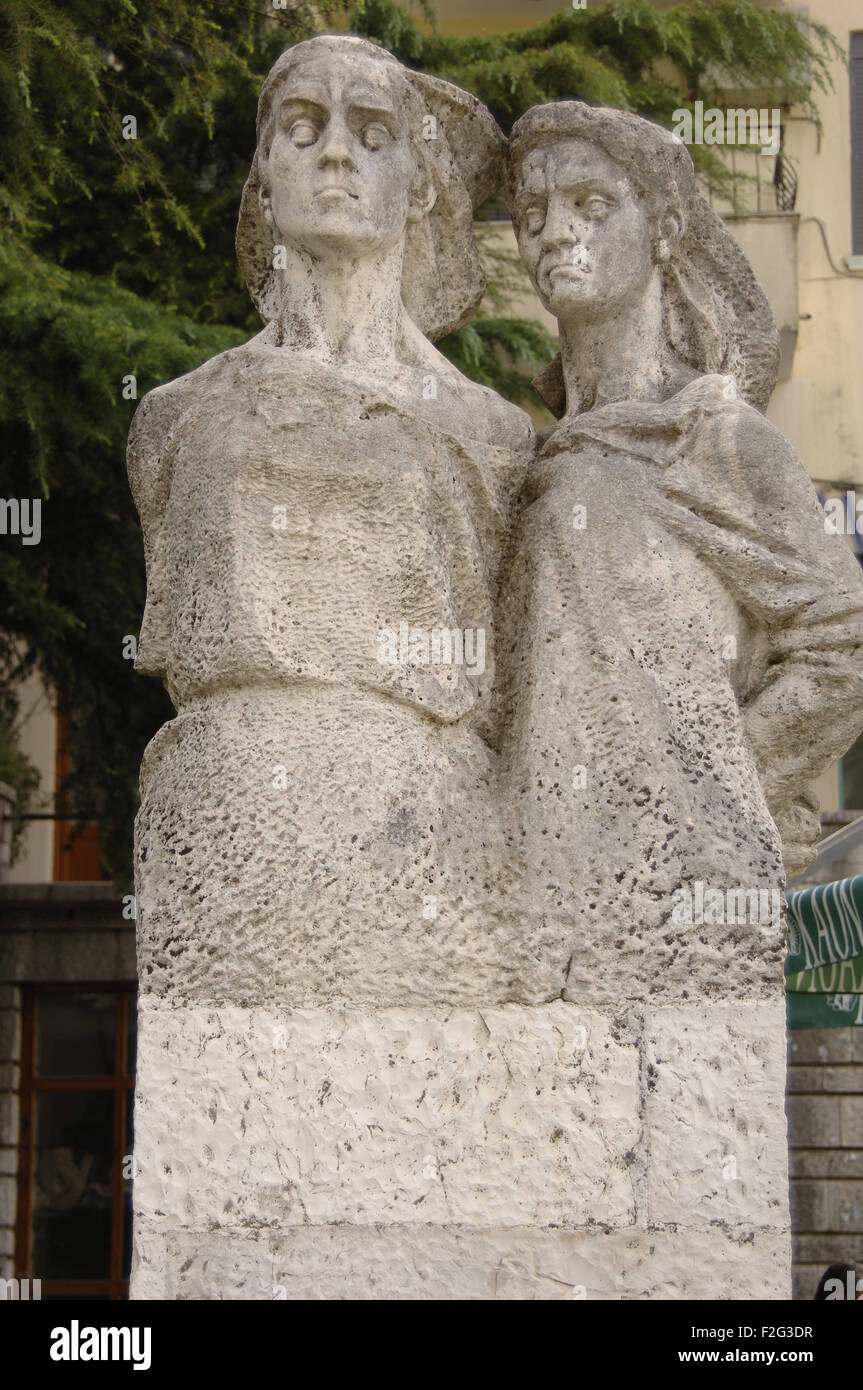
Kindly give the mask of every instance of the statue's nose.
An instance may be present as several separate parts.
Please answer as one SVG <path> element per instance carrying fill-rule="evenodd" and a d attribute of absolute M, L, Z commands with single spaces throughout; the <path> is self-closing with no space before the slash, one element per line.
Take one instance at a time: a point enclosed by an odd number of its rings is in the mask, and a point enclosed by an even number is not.
<path fill-rule="evenodd" d="M 351 150 L 352 134 L 344 121 L 333 116 L 327 124 L 321 139 L 321 146 L 318 157 L 318 167 L 323 168 L 329 165 L 352 170 L 356 167 Z"/>
<path fill-rule="evenodd" d="M 541 245 L 543 252 L 562 246 L 573 246 L 580 243 L 583 239 L 578 217 L 574 211 L 559 199 L 550 199 L 541 236 Z"/>

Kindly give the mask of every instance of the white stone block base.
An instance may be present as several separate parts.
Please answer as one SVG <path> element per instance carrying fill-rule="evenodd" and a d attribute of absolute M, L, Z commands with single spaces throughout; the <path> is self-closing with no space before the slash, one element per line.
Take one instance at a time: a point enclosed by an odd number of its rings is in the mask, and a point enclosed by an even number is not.
<path fill-rule="evenodd" d="M 788 1298 L 791 1292 L 784 1092 L 784 1007 L 781 995 L 773 1002 L 704 1003 L 598 1012 L 558 1000 L 537 1007 L 512 1004 L 480 1009 L 328 1006 L 299 1008 L 173 1007 L 144 996 L 140 1006 L 136 1112 L 135 1247 L 132 1296 L 138 1299 L 511 1299 Z"/>

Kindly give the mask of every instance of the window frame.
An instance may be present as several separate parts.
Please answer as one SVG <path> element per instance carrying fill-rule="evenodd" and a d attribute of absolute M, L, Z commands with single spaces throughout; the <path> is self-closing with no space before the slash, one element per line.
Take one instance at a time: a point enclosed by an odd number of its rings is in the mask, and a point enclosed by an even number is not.
<path fill-rule="evenodd" d="M 103 980 L 21 984 L 22 1021 L 20 1071 L 20 1124 L 19 1131 L 15 1270 L 18 1278 L 41 1278 L 39 1271 L 32 1268 L 32 1224 L 35 1169 L 35 1132 L 36 1098 L 42 1091 L 110 1091 L 114 1094 L 110 1271 L 108 1279 L 41 1279 L 41 1296 L 64 1295 L 101 1296 L 107 1300 L 127 1300 L 129 1281 L 123 1272 L 124 1196 L 123 1160 L 127 1153 L 126 1096 L 135 1089 L 135 1072 L 128 1072 L 129 1008 L 135 1004 L 137 992 L 136 982 Z M 37 1075 L 38 1000 L 40 995 L 97 993 L 118 995 L 115 1022 L 115 1072 L 106 1076 L 41 1077 Z"/>

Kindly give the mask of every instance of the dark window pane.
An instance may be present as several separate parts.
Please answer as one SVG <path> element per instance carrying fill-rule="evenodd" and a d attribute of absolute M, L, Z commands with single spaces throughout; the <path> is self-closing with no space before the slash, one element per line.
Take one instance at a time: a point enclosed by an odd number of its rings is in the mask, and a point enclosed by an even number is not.
<path fill-rule="evenodd" d="M 33 1199 L 33 1276 L 41 1279 L 110 1278 L 114 1092 L 73 1091 L 36 1093 L 35 1173 Z"/>
<path fill-rule="evenodd" d="M 38 1055 L 37 1074 L 42 1077 L 95 1076 L 110 1075 L 114 1072 L 116 996 L 109 993 L 87 994 L 46 994 L 37 996 Z"/>

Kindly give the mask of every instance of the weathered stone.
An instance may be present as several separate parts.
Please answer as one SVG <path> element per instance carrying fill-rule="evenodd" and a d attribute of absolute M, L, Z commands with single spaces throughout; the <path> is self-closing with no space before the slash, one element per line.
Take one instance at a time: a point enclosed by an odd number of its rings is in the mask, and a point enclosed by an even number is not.
<path fill-rule="evenodd" d="M 772 1230 L 733 1238 L 718 1230 L 595 1234 L 530 1228 L 482 1229 L 412 1224 L 383 1227 L 297 1227 L 280 1234 L 269 1231 L 215 1231 L 176 1229 L 167 1234 L 139 1224 L 134 1277 L 137 1297 L 154 1299 L 325 1300 L 631 1300 L 727 1299 L 787 1297 L 788 1237 Z"/>
<path fill-rule="evenodd" d="M 17 1093 L 0 1091 L 0 1143 L 17 1144 L 19 1137 L 19 1098 Z"/>
<path fill-rule="evenodd" d="M 401 299 L 406 285 L 424 328 L 433 336 L 453 326 L 452 310 L 440 302 L 461 284 L 468 306 L 482 290 L 471 233 L 470 205 L 496 186 L 502 138 L 484 107 L 454 87 L 409 72 L 383 51 L 357 39 L 323 37 L 289 50 L 271 71 L 260 100 L 258 149 L 241 211 L 237 245 L 250 287 L 270 322 L 258 337 L 143 398 L 130 434 L 129 467 L 148 556 L 148 595 L 136 668 L 163 676 L 179 712 L 148 746 L 142 769 L 136 869 L 140 965 L 148 989 L 180 999 L 266 1005 L 274 995 L 293 1006 L 339 998 L 388 1005 L 418 998 L 455 1003 L 541 1002 L 560 994 L 565 945 L 542 951 L 508 908 L 505 850 L 486 729 L 495 671 L 496 593 L 510 500 L 534 437 L 529 417 L 457 371 L 420 332 Z M 326 117 L 298 113 L 309 83 L 325 98 Z M 424 138 L 426 114 L 434 117 L 434 138 Z M 284 268 L 273 269 L 274 248 L 282 248 Z"/>
<path fill-rule="evenodd" d="M 651 1225 L 677 1222 L 684 1210 L 686 1226 L 715 1223 L 730 1227 L 789 1229 L 787 1198 L 787 1145 L 783 1099 L 784 1056 L 783 1005 L 779 999 L 772 1006 L 745 1004 L 681 1005 L 647 1012 L 645 1023 L 648 1085 L 645 1116 L 650 1157 L 648 1169 L 648 1211 Z"/>
<path fill-rule="evenodd" d="M 0 1090 L 17 1090 L 19 1083 L 20 1069 L 17 1063 L 7 1062 L 2 1062 L 0 1065 Z"/>
<path fill-rule="evenodd" d="M 616 1041 L 607 1020 L 559 1001 L 535 1008 L 511 1005 L 477 1011 L 332 1007 L 295 1010 L 171 1009 L 144 1001 L 140 1013 L 135 1202 L 143 1212 L 158 1210 L 163 1226 L 325 1225 L 333 1222 L 501 1226 L 626 1227 L 637 1223 L 636 1185 L 644 1166 L 638 1047 Z M 184 1115 L 180 1134 L 172 1118 Z"/>
<path fill-rule="evenodd" d="M 848 1182 L 838 1181 L 824 1182 L 799 1180 L 791 1182 L 791 1209 L 795 1228 L 802 1232 L 863 1232 L 863 1182 Z"/>
<path fill-rule="evenodd" d="M 483 294 L 471 210 L 500 184 L 503 137 L 477 100 L 354 38 L 326 37 L 290 48 L 266 79 L 237 235 L 239 262 L 267 326 L 258 336 L 143 399 L 130 432 L 129 473 L 144 532 L 148 589 L 136 668 L 164 679 L 178 712 L 145 750 L 136 841 L 140 1013 L 134 1297 L 187 1299 L 786 1298 L 789 1285 L 782 958 L 784 868 L 805 864 L 819 827 L 809 784 L 861 728 L 863 584 L 842 539 L 825 537 L 818 501 L 799 461 L 762 415 L 776 372 L 775 326 L 742 254 L 695 190 L 691 159 L 666 133 L 636 117 L 565 102 L 529 113 L 514 129 L 509 184 L 520 248 L 541 299 L 560 321 L 562 354 L 542 383 L 564 417 L 536 446 L 529 417 L 459 374 L 429 341 L 469 318 Z M 821 1119 L 856 1135 L 855 1103 L 839 1094 L 792 1098 L 797 1143 L 821 1144 Z"/>

